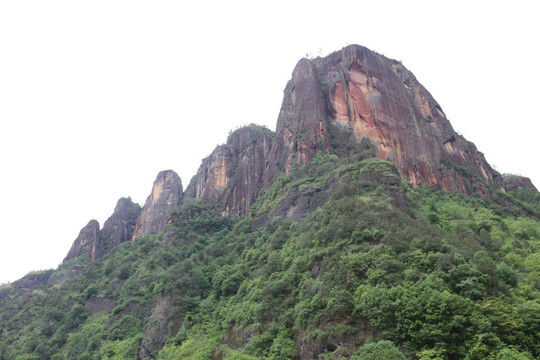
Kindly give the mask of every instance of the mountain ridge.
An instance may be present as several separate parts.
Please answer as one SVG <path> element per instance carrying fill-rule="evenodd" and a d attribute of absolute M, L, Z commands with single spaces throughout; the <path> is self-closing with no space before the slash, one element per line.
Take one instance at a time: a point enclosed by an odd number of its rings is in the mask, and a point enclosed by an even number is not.
<path fill-rule="evenodd" d="M 284 91 L 283 101 L 274 132 L 254 124 L 237 129 L 229 135 L 225 144 L 217 146 L 203 161 L 184 195 L 181 178 L 171 170 L 160 172 L 135 227 L 133 238 L 165 231 L 168 211 L 185 197 L 199 199 L 217 206 L 222 215 L 241 216 L 246 215 L 260 193 L 281 172 L 289 173 L 293 167 L 299 168 L 309 162 L 320 152 L 345 156 L 362 147 L 363 140 L 368 140 L 377 157 L 393 162 L 400 174 L 414 185 L 431 184 L 440 189 L 470 195 L 476 192 L 488 197 L 497 190 L 524 188 L 536 189 L 527 177 L 504 177 L 490 166 L 474 144 L 453 130 L 441 107 L 410 71 L 398 61 L 389 59 L 360 45 L 351 45 L 322 58 L 299 60 Z M 97 254 L 81 243 L 87 239 L 76 239 L 73 246 L 86 249 L 86 253 L 94 260 Z M 155 204 L 165 182 L 169 182 L 167 196 L 171 198 Z M 289 218 L 300 221 L 300 217 L 289 212 Z"/>

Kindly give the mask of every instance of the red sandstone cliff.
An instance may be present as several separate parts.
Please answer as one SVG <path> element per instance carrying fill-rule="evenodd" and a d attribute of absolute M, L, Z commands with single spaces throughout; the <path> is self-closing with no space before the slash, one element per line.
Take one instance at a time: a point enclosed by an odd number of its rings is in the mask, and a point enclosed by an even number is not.
<path fill-rule="evenodd" d="M 196 177 L 193 192 L 194 197 L 217 205 L 223 215 L 239 216 L 246 213 L 264 187 L 268 155 L 272 144 L 273 132 L 261 126 L 250 125 L 237 130 L 228 137 L 226 144 L 217 147 L 208 157 L 203 160 Z"/>
<path fill-rule="evenodd" d="M 187 196 L 214 204 L 223 215 L 239 216 L 246 214 L 260 192 L 281 172 L 288 172 L 295 166 L 300 167 L 312 160 L 318 152 L 332 153 L 344 156 L 351 155 L 368 139 L 377 156 L 393 163 L 402 177 L 415 185 L 432 184 L 441 189 L 466 194 L 478 193 L 489 195 L 492 191 L 505 188 L 510 182 L 503 183 L 501 175 L 492 169 L 475 145 L 456 133 L 439 105 L 410 71 L 397 61 L 389 59 L 362 46 L 352 45 L 325 57 L 313 60 L 303 59 L 299 61 L 286 87 L 275 133 L 253 125 L 237 130 L 229 136 L 226 144 L 217 147 L 202 163 L 192 185 L 188 189 Z M 140 236 L 148 232 L 141 230 L 148 217 L 144 209 L 134 236 Z"/>
<path fill-rule="evenodd" d="M 269 132 L 260 137 L 253 126 L 241 129 L 232 134 L 225 145 L 218 146 L 210 156 L 204 159 L 196 177 L 194 188 L 189 189 L 190 196 L 216 204 L 223 215 L 237 216 L 245 214 L 261 190 L 280 172 L 289 172 L 294 165 L 300 167 L 313 159 L 317 152 L 333 153 L 345 156 L 355 149 L 354 145 L 368 139 L 379 157 L 393 162 L 400 174 L 414 185 L 433 184 L 441 189 L 467 194 L 478 192 L 487 196 L 492 190 L 503 189 L 502 176 L 492 169 L 475 145 L 456 133 L 439 105 L 430 94 L 400 62 L 389 59 L 362 46 L 352 45 L 325 57 L 313 60 L 303 59 L 299 61 L 286 88 L 274 136 Z"/>
<path fill-rule="evenodd" d="M 442 189 L 468 194 L 478 191 L 487 195 L 489 185 L 495 189 L 502 188 L 502 178 L 489 165 L 474 145 L 455 132 L 440 106 L 429 93 L 403 65 L 358 45 L 351 45 L 324 58 L 313 60 L 303 59 L 299 61 L 285 90 L 283 103 L 278 120 L 276 141 L 271 151 L 267 183 L 279 171 L 289 171 L 292 165 L 302 165 L 312 159 L 317 151 L 333 152 L 350 143 L 358 143 L 365 137 L 369 138 L 379 157 L 393 162 L 403 177 L 414 185 L 433 184 Z"/>

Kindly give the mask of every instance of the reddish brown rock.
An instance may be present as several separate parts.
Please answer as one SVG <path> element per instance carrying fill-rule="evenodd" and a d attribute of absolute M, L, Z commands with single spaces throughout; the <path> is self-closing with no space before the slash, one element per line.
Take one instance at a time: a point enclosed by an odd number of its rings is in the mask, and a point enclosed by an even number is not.
<path fill-rule="evenodd" d="M 178 205 L 183 193 L 182 183 L 180 178 L 173 170 L 167 170 L 159 173 L 153 185 L 152 191 L 147 199 L 136 224 L 133 238 L 151 234 L 158 234 L 164 230 L 167 223 L 168 213 L 172 209 Z"/>
<path fill-rule="evenodd" d="M 245 214 L 258 196 L 263 187 L 267 165 L 268 154 L 272 145 L 273 132 L 261 126 L 251 125 L 234 131 L 228 138 L 226 144 L 217 147 L 212 154 L 203 160 L 196 177 L 193 189 L 190 189 L 194 197 L 217 205 L 219 210 L 223 215 L 238 216 Z"/>
<path fill-rule="evenodd" d="M 505 191 L 509 192 L 510 191 L 515 191 L 525 189 L 531 189 L 537 191 L 536 187 L 533 184 L 530 178 L 517 175 L 510 175 L 507 174 L 503 175 L 504 187 Z"/>
<path fill-rule="evenodd" d="M 292 79 L 286 87 L 281 111 L 278 119 L 276 140 L 270 156 L 270 170 L 267 174 L 266 184 L 280 171 L 289 171 L 294 164 L 301 165 L 311 160 L 317 151 L 341 152 L 352 143 L 358 143 L 364 138 L 369 138 L 379 157 L 393 162 L 402 176 L 414 185 L 433 184 L 442 189 L 468 194 L 476 191 L 487 194 L 489 184 L 494 189 L 502 189 L 502 179 L 489 165 L 474 145 L 455 132 L 439 105 L 428 92 L 402 64 L 357 45 L 352 45 L 321 59 L 312 60 L 302 59 L 295 68 Z"/>
<path fill-rule="evenodd" d="M 137 220 L 141 213 L 141 207 L 136 203 L 132 202 L 131 198 L 120 198 L 117 203 L 113 213 L 105 222 L 102 230 L 101 231 L 101 237 L 107 248 L 111 248 L 132 239 L 133 234 Z"/>
<path fill-rule="evenodd" d="M 285 88 L 283 101 L 276 127 L 277 136 L 269 160 L 269 167 L 266 178 L 266 184 L 274 178 L 276 174 L 282 171 L 289 172 L 293 165 L 301 166 L 310 161 L 318 151 L 328 151 L 331 143 L 327 128 L 328 124 L 324 96 L 321 90 L 316 69 L 308 59 L 301 59 L 292 73 L 292 78 Z"/>
<path fill-rule="evenodd" d="M 100 239 L 100 227 L 98 221 L 92 219 L 80 232 L 78 236 L 73 243 L 71 248 L 64 260 L 66 262 L 83 254 L 83 253 L 88 255 L 92 261 L 94 261 L 103 255 L 103 245 Z"/>

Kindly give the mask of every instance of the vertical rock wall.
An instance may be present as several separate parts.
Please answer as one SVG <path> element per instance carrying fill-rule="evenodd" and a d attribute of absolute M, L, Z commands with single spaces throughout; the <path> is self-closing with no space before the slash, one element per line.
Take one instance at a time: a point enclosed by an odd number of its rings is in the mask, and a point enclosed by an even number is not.
<path fill-rule="evenodd" d="M 133 238 L 151 234 L 157 234 L 164 231 L 167 222 L 167 218 L 169 211 L 178 206 L 183 193 L 182 183 L 180 178 L 173 170 L 167 170 L 159 173 L 153 184 L 152 191 L 147 199 L 135 226 Z"/>

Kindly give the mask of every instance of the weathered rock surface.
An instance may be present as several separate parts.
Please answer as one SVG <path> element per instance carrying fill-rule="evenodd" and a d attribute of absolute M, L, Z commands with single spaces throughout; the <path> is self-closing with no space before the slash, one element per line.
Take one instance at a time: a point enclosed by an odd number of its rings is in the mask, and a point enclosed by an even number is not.
<path fill-rule="evenodd" d="M 78 236 L 73 243 L 71 248 L 64 260 L 65 262 L 75 258 L 85 253 L 94 261 L 103 255 L 103 245 L 100 239 L 100 226 L 97 220 L 92 220 L 83 228 L 82 228 Z"/>
<path fill-rule="evenodd" d="M 141 213 L 141 207 L 136 203 L 132 202 L 131 198 L 120 198 L 117 203 L 113 213 L 105 222 L 101 231 L 101 236 L 107 248 L 111 248 L 132 239 L 133 234 L 137 220 Z"/>
<path fill-rule="evenodd" d="M 341 152 L 352 143 L 358 143 L 364 138 L 369 138 L 379 157 L 393 162 L 402 176 L 414 185 L 434 184 L 440 188 L 469 195 L 475 191 L 487 194 L 489 184 L 495 189 L 502 189 L 502 178 L 489 165 L 474 145 L 455 132 L 439 105 L 428 92 L 402 64 L 357 45 L 351 45 L 324 58 L 313 60 L 302 59 L 295 68 L 292 78 L 285 90 L 282 108 L 278 119 L 276 141 L 272 149 L 269 164 L 272 170 L 267 173 L 267 183 L 280 171 L 289 171 L 294 164 L 302 165 L 312 159 L 316 151 Z"/>
<path fill-rule="evenodd" d="M 327 112 L 324 96 L 320 87 L 317 71 L 309 59 L 301 59 L 292 73 L 292 78 L 287 85 L 284 91 L 284 96 L 276 128 L 276 139 L 273 145 L 269 160 L 269 169 L 266 175 L 266 184 L 272 180 L 277 173 L 284 171 L 289 172 L 293 165 L 301 166 L 310 161 L 319 150 L 328 151 L 331 145 L 328 129 Z"/>
<path fill-rule="evenodd" d="M 525 189 L 530 189 L 538 191 L 530 179 L 530 178 L 517 175 L 508 175 L 504 174 L 503 179 L 504 187 L 505 191 L 515 191 Z"/>
<path fill-rule="evenodd" d="M 264 186 L 268 155 L 272 144 L 273 132 L 261 126 L 250 125 L 237 130 L 228 137 L 226 144 L 218 146 L 208 157 L 203 160 L 197 174 L 192 192 L 195 197 L 216 205 L 223 215 L 238 216 L 246 214 Z"/>
<path fill-rule="evenodd" d="M 149 195 L 138 219 L 134 230 L 133 238 L 151 234 L 157 234 L 164 231 L 167 221 L 169 211 L 178 205 L 183 193 L 182 183 L 180 178 L 173 170 L 166 170 L 160 172 L 154 182 L 151 194 Z"/>

